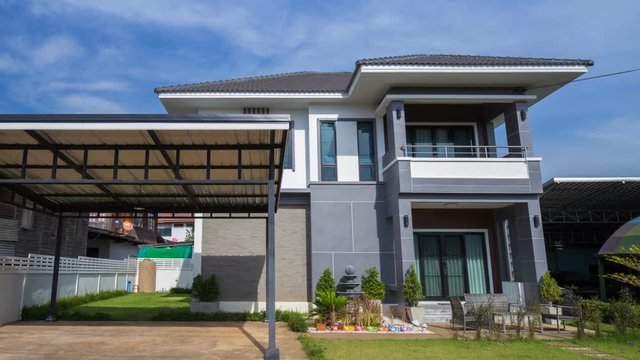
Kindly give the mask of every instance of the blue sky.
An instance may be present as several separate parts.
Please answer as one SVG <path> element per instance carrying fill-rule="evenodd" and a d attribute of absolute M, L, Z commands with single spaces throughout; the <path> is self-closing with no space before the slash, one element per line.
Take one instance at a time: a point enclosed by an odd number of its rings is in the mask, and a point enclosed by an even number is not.
<path fill-rule="evenodd" d="M 152 90 L 158 86 L 300 70 L 333 71 L 353 71 L 355 59 L 400 54 L 433 53 L 588 58 L 596 62 L 588 76 L 640 67 L 640 1 L 467 1 L 432 2 L 428 1 L 281 1 L 111 0 L 107 1 L 71 0 L 41 1 L 5 0 L 0 2 L 0 113 L 129 113 L 164 112 Z M 640 109 L 640 72 L 570 85 L 532 107 L 530 115 L 533 125 L 535 152 L 543 158 L 543 177 L 562 176 L 640 176 Z"/>

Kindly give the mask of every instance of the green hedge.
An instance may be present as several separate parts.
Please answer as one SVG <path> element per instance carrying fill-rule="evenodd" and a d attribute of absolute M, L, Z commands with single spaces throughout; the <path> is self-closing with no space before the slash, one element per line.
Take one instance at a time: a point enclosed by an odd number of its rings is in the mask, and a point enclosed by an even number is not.
<path fill-rule="evenodd" d="M 63 320 L 67 319 L 76 320 L 71 318 L 80 316 L 74 313 L 77 313 L 69 311 L 75 307 L 92 302 L 103 300 L 126 295 L 129 293 L 125 291 L 118 290 L 116 291 L 109 291 L 75 297 L 67 297 L 58 299 L 57 306 L 58 318 Z M 46 304 L 22 308 L 22 320 L 45 320 L 48 314 L 49 307 L 49 303 Z M 100 319 L 88 319 L 91 320 L 102 320 Z M 107 315 L 108 314 L 102 314 L 102 316 Z"/>
<path fill-rule="evenodd" d="M 224 312 L 204 313 L 192 312 L 188 309 L 167 309 L 162 310 L 152 317 L 152 321 L 235 321 L 242 322 L 251 321 L 262 322 L 266 320 L 266 312 Z M 291 330 L 295 332 L 306 332 L 308 327 L 307 317 L 303 314 L 295 312 L 276 310 L 276 321 L 286 322 Z"/>

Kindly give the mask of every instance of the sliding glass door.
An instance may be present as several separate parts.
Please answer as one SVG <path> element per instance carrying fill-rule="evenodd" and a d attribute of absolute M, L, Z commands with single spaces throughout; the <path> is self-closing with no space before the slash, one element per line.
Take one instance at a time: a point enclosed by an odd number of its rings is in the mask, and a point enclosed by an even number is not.
<path fill-rule="evenodd" d="M 413 157 L 423 158 L 440 157 L 448 158 L 453 157 L 473 157 L 476 153 L 473 147 L 475 144 L 475 132 L 473 126 L 465 125 L 411 125 L 407 127 L 407 138 L 408 144 L 413 146 L 409 150 L 409 155 Z"/>
<path fill-rule="evenodd" d="M 489 289 L 489 284 L 484 236 L 482 233 L 436 233 L 424 232 L 422 233 L 415 233 L 414 237 L 417 245 L 419 270 L 424 291 L 427 299 L 440 299 L 452 296 L 462 296 L 466 293 L 487 293 Z"/>

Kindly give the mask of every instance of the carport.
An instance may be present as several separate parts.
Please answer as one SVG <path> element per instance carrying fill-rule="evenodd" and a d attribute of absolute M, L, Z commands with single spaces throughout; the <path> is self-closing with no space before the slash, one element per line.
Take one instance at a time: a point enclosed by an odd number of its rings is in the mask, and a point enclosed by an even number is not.
<path fill-rule="evenodd" d="M 274 218 L 280 191 L 284 152 L 290 121 L 288 115 L 176 115 L 154 114 L 102 115 L 0 115 L 0 200 L 22 208 L 58 216 L 51 299 L 48 320 L 56 320 L 56 301 L 62 237 L 62 219 L 69 217 L 84 218 L 106 213 L 133 213 L 135 217 L 158 217 L 158 213 L 186 213 L 203 218 L 238 217 L 263 218 L 266 223 L 266 281 L 268 333 L 268 347 L 265 352 L 265 359 L 279 359 L 275 338 L 275 239 Z"/>

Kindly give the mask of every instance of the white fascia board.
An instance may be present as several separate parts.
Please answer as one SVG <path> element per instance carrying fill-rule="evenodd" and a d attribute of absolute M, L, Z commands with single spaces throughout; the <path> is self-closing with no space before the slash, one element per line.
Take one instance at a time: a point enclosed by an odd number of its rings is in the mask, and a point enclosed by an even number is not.
<path fill-rule="evenodd" d="M 342 93 L 219 93 L 211 92 L 209 93 L 162 93 L 157 96 L 161 99 L 182 99 L 186 98 L 191 99 L 283 99 L 281 98 L 290 99 L 343 99 L 348 97 Z"/>
<path fill-rule="evenodd" d="M 414 66 L 410 65 L 400 66 L 395 65 L 391 66 L 383 66 L 379 65 L 375 66 L 365 65 L 360 67 L 359 72 L 366 73 L 533 73 L 550 73 L 554 72 L 565 73 L 570 72 L 587 73 L 587 66 Z"/>
<path fill-rule="evenodd" d="M 188 122 L 179 122 L 171 123 L 163 122 L 159 123 L 145 122 L 103 122 L 105 123 L 93 122 L 86 123 L 78 122 L 18 122 L 12 123 L 9 122 L 5 123 L 0 123 L 0 130 L 113 130 L 121 130 L 125 131 L 134 130 L 289 130 L 290 122 L 246 122 L 210 123 L 202 122 L 198 123 Z"/>
<path fill-rule="evenodd" d="M 640 177 L 555 177 L 550 180 L 555 183 L 572 182 L 578 183 L 593 182 L 640 182 Z"/>
<path fill-rule="evenodd" d="M 375 110 L 375 115 L 382 115 L 391 101 L 396 100 L 402 100 L 408 103 L 447 103 L 458 104 L 481 103 L 487 102 L 498 103 L 510 103 L 518 101 L 522 101 L 533 102 L 537 99 L 537 95 L 501 95 L 497 94 L 493 95 L 489 94 L 409 94 L 405 95 L 401 94 L 392 94 L 390 95 L 386 95 Z"/>

